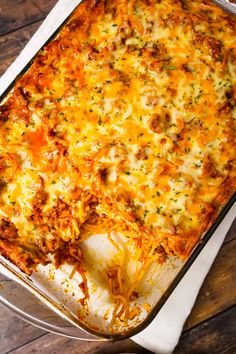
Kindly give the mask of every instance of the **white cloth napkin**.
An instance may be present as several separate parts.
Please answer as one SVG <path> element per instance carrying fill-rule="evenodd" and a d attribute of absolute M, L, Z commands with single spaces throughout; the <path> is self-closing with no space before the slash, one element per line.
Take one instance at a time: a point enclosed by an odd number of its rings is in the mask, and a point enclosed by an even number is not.
<path fill-rule="evenodd" d="M 143 331 L 132 338 L 136 342 L 140 345 L 158 354 L 167 354 L 172 353 L 179 340 L 183 326 L 193 306 L 201 286 L 219 250 L 230 227 L 236 216 L 236 202 L 232 207 L 227 215 L 221 223 L 191 267 L 168 299 L 167 301 L 151 324 Z"/>
<path fill-rule="evenodd" d="M 151 324 L 143 331 L 132 338 L 136 342 L 142 346 L 158 354 L 167 354 L 172 353 L 179 340 L 184 323 L 192 308 L 200 288 L 222 244 L 226 234 L 229 228 L 236 216 L 236 204 L 235 204 L 215 232 L 206 246 L 185 276 L 174 291 Z M 0 79 L 0 96 L 12 81 L 20 72 L 46 41 L 49 37 L 66 18 L 81 0 L 59 0 L 46 19 L 15 61 Z"/>

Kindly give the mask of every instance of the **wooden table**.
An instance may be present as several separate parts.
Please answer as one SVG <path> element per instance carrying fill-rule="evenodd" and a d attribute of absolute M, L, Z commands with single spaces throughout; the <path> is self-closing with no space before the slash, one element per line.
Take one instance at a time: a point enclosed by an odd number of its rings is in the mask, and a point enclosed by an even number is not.
<path fill-rule="evenodd" d="M 236 353 L 236 221 L 228 234 L 221 250 L 214 264 L 203 285 L 194 308 L 185 325 L 179 344 L 175 350 L 175 354 L 198 354 L 205 353 L 214 354 L 218 353 L 231 354 Z M 92 343 L 73 340 L 47 333 L 20 320 L 0 305 L 0 353 L 10 353 L 19 354 L 36 353 L 51 354 L 55 353 L 76 354 L 94 354 L 126 352 L 141 353 L 150 353 L 130 340 L 114 343 Z M 56 2 L 56 0 L 0 0 L 0 75 L 4 72 L 28 41 Z"/>

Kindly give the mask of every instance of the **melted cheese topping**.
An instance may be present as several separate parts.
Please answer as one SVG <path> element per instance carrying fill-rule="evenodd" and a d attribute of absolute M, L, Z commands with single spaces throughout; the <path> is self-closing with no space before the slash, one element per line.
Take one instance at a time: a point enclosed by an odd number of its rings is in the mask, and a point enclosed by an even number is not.
<path fill-rule="evenodd" d="M 105 225 L 98 220 L 109 221 L 129 237 L 134 232 L 133 240 L 138 240 L 140 246 L 149 240 L 148 247 L 143 249 L 143 257 L 149 252 L 151 245 L 156 244 L 156 252 L 164 249 L 167 254 L 188 255 L 202 234 L 210 225 L 236 188 L 235 170 L 236 150 L 235 146 L 236 92 L 236 21 L 209 1 L 147 0 L 129 1 L 125 0 L 107 1 L 85 0 L 76 10 L 56 38 L 39 52 L 31 67 L 16 84 L 0 108 L 0 175 L 1 179 L 0 214 L 2 221 L 0 241 L 1 251 L 26 271 L 35 263 L 45 261 L 49 252 L 68 252 L 68 248 L 78 243 L 87 227 L 92 224 L 100 232 Z"/>

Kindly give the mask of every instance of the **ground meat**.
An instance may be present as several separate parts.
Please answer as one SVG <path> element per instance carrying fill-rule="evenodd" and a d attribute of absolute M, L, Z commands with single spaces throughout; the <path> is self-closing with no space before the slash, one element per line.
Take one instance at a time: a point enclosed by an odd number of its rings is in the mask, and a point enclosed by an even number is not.
<path fill-rule="evenodd" d="M 140 148 L 136 155 L 136 158 L 139 160 L 146 160 L 147 158 L 147 154 L 146 156 L 145 150 L 144 148 Z"/>
<path fill-rule="evenodd" d="M 222 42 L 213 37 L 201 34 L 202 33 L 197 33 L 194 42 L 194 44 L 202 49 L 206 48 L 213 59 L 215 61 L 221 61 L 222 57 Z"/>
<path fill-rule="evenodd" d="M 41 189 L 37 191 L 36 194 L 33 205 L 33 212 L 31 216 L 28 218 L 32 221 L 37 225 L 39 225 L 43 224 L 43 219 L 42 208 L 45 203 L 46 203 L 48 196 L 48 194 L 42 189 Z"/>
<path fill-rule="evenodd" d="M 161 114 L 154 114 L 151 120 L 150 124 L 150 128 L 153 132 L 157 133 L 161 133 L 165 131 L 168 127 L 170 122 L 170 116 L 168 112 Z"/>
<path fill-rule="evenodd" d="M 6 104 L 4 104 L 0 106 L 0 122 L 7 122 L 9 118 L 10 110 L 9 106 Z"/>
<path fill-rule="evenodd" d="M 218 176 L 219 174 L 215 167 L 213 162 L 210 157 L 208 157 L 204 159 L 203 166 L 203 175 L 206 176 L 214 178 Z"/>
<path fill-rule="evenodd" d="M 9 219 L 5 218 L 4 218 L 0 220 L 0 237 L 6 239 L 10 240 L 12 239 L 16 239 L 18 236 L 18 231 L 15 225 Z"/>

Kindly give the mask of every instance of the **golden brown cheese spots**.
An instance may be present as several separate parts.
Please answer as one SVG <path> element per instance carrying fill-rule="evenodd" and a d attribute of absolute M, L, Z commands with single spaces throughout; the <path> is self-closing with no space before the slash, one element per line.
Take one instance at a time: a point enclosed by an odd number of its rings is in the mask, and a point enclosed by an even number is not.
<path fill-rule="evenodd" d="M 188 254 L 197 240 L 235 188 L 236 169 L 235 165 L 236 75 L 235 20 L 223 12 L 211 2 L 162 0 L 124 1 L 87 1 L 81 4 L 60 34 L 39 53 L 30 69 L 20 80 L 4 102 L 0 106 L 0 181 L 1 185 L 0 206 L 1 217 L 9 221 L 9 236 L 16 227 L 20 243 L 35 251 L 56 253 L 63 243 L 72 244 L 81 237 L 87 226 L 105 218 L 127 232 L 133 230 L 140 242 L 145 242 L 147 235 L 161 243 L 167 253 Z M 16 248 L 15 263 L 19 260 L 20 248 Z M 24 253 L 25 263 L 29 262 L 29 254 Z M 11 246 L 5 244 L 4 253 Z M 36 264 L 40 260 L 34 254 Z M 38 257 L 45 261 L 40 252 Z"/>

